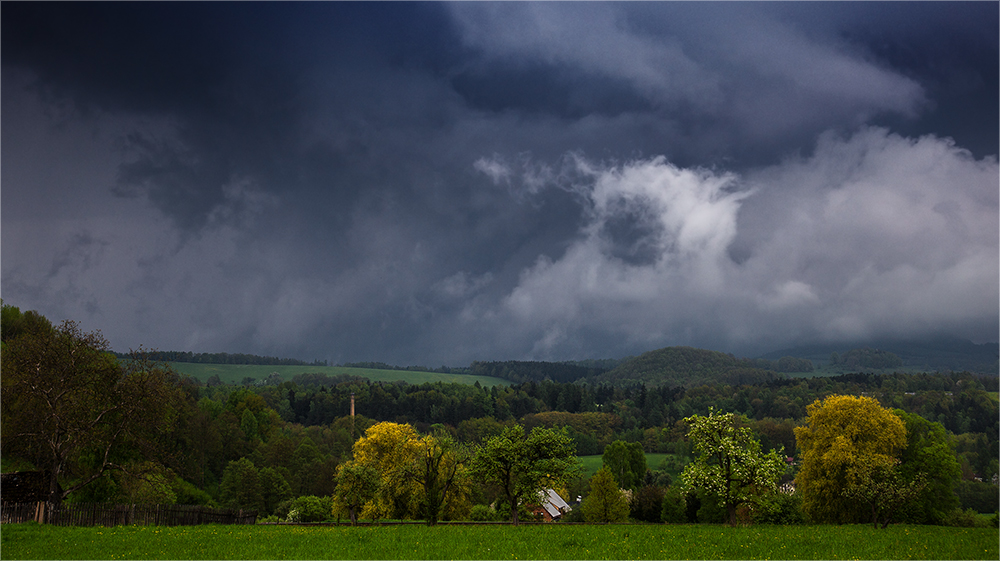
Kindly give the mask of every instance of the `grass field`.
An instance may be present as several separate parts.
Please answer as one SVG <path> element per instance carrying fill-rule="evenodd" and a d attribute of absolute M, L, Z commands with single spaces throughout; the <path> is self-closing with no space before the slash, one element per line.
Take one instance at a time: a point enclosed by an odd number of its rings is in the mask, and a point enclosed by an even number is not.
<path fill-rule="evenodd" d="M 171 527 L 137 526 L 102 528 L 40 526 L 29 524 L 4 524 L 0 536 L 4 559 L 994 559 L 998 559 L 998 530 L 925 526 L 893 526 L 883 531 L 866 526 L 759 526 L 739 528 L 709 525 L 548 525 L 436 526 L 409 525 L 365 527 L 279 526 L 219 526 Z"/>
<path fill-rule="evenodd" d="M 603 466 L 602 455 L 590 455 L 586 456 L 578 456 L 582 466 L 583 474 L 587 477 L 591 476 Z M 645 453 L 645 455 L 648 469 L 658 469 L 660 465 L 665 459 L 674 457 L 672 454 L 660 453 Z"/>
<path fill-rule="evenodd" d="M 459 383 L 473 385 L 478 381 L 482 387 L 491 387 L 495 385 L 510 385 L 509 381 L 492 377 L 442 373 L 326 366 L 288 365 L 236 365 L 172 362 L 167 363 L 177 372 L 197 379 L 204 382 L 214 375 L 218 375 L 221 381 L 231 384 L 239 384 L 246 377 L 262 380 L 275 371 L 287 381 L 300 374 L 309 373 L 318 373 L 330 376 L 343 374 L 364 377 L 374 381 L 384 381 L 391 382 L 401 380 L 411 384 L 417 385 L 429 382 Z"/>

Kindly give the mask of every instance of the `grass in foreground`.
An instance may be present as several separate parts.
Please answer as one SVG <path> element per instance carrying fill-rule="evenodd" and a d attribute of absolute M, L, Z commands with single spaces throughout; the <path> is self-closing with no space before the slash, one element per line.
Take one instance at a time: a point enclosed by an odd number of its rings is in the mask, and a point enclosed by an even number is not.
<path fill-rule="evenodd" d="M 879 531 L 868 526 L 761 526 L 738 528 L 708 525 L 620 525 L 444 526 L 430 527 L 414 525 L 371 527 L 265 526 L 221 526 L 171 527 L 137 526 L 102 528 L 39 526 L 32 523 L 4 525 L 0 530 L 3 559 L 998 559 L 998 530 L 902 525 Z"/>

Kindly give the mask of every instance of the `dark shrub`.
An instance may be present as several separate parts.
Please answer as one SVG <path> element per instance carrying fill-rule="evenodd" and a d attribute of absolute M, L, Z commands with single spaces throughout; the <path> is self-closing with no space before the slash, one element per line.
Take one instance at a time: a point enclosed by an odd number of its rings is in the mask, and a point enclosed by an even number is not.
<path fill-rule="evenodd" d="M 291 521 L 306 522 L 319 522 L 327 520 L 332 517 L 332 497 L 302 496 L 293 500 L 289 512 L 289 516 L 298 519 Z M 296 517 L 294 513 L 298 513 Z"/>
<path fill-rule="evenodd" d="M 666 489 L 662 501 L 661 516 L 661 520 L 666 523 L 677 524 L 683 524 L 688 522 L 686 498 L 675 485 Z"/>
<path fill-rule="evenodd" d="M 477 504 L 472 507 L 468 518 L 473 521 L 499 521 L 503 519 L 501 514 L 487 505 Z"/>
<path fill-rule="evenodd" d="M 960 508 L 967 509 L 972 509 L 980 513 L 990 513 L 997 512 L 1000 507 L 1000 491 L 996 485 L 980 481 L 968 480 L 963 480 L 956 485 L 955 490 L 960 502 Z"/>
<path fill-rule="evenodd" d="M 662 509 L 664 494 L 663 488 L 655 485 L 646 485 L 637 490 L 633 496 L 630 507 L 630 514 L 633 519 L 648 522 L 657 523 L 661 521 Z"/>
<path fill-rule="evenodd" d="M 954 509 L 946 518 L 945 523 L 947 526 L 966 527 L 975 527 L 976 523 L 977 513 L 972 509 L 968 509 L 964 510 L 960 509 Z"/>
<path fill-rule="evenodd" d="M 697 511 L 697 522 L 704 523 L 720 524 L 726 522 L 728 516 L 725 508 L 720 506 L 718 496 L 714 494 L 699 490 L 697 493 L 700 501 L 700 505 Z"/>
<path fill-rule="evenodd" d="M 789 525 L 805 523 L 801 508 L 802 501 L 800 495 L 796 493 L 790 494 L 779 492 L 771 495 L 764 499 L 762 506 L 754 515 L 755 522 L 762 524 Z"/>

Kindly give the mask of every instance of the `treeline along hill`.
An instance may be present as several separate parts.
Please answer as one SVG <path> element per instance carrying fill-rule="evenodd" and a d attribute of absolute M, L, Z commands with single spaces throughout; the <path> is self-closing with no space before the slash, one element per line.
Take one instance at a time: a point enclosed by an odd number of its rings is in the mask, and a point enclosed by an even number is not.
<path fill-rule="evenodd" d="M 941 442 L 957 466 L 940 499 L 958 511 L 990 513 L 997 511 L 998 435 L 998 377 L 969 372 L 893 372 L 903 361 L 885 350 L 844 349 L 819 366 L 799 356 L 748 360 L 698 348 L 672 347 L 621 360 L 562 362 L 475 362 L 464 368 L 448 368 L 449 373 L 502 378 L 509 384 L 411 383 L 320 372 L 328 365 L 246 355 L 168 352 L 113 355 L 99 335 L 82 333 L 71 323 L 56 327 L 38 314 L 3 305 L 3 471 L 54 471 L 52 495 L 69 502 L 175 503 L 258 509 L 262 519 L 331 518 L 340 468 L 352 461 L 358 439 L 381 421 L 410 426 L 419 435 L 435 435 L 472 451 L 511 427 L 551 428 L 566 436 L 577 456 L 600 456 L 619 441 L 659 461 L 643 467 L 630 512 L 633 519 L 660 521 L 671 497 L 681 496 L 685 521 L 721 521 L 724 517 L 709 495 L 683 486 L 680 472 L 696 458 L 685 419 L 717 412 L 734 413 L 737 424 L 749 428 L 763 450 L 782 448 L 789 464 L 780 480 L 794 483 L 799 455 L 795 429 L 808 423 L 811 403 L 838 395 L 874 398 L 885 409 L 915 415 L 940 428 Z M 31 373 L 17 361 L 40 348 L 53 357 L 52 376 L 74 378 L 82 366 L 57 364 L 73 345 L 88 352 L 88 383 L 111 383 L 104 399 L 72 406 L 61 413 L 77 417 L 70 430 L 78 430 L 96 415 L 104 414 L 113 424 L 56 449 L 24 435 L 39 428 L 26 401 L 9 397 Z M 316 367 L 317 371 L 283 377 L 279 372 L 235 384 L 180 375 L 165 362 Z M 468 487 L 464 506 L 445 511 L 445 517 L 480 517 L 501 493 L 494 484 Z M 572 500 L 592 492 L 587 475 L 566 480 L 559 490 Z M 908 515 L 913 522 L 944 522 L 915 511 Z M 655 509 L 637 498 L 652 495 Z M 419 512 L 402 510 L 396 514 L 419 517 Z M 352 398 L 357 416 L 349 416 Z"/>

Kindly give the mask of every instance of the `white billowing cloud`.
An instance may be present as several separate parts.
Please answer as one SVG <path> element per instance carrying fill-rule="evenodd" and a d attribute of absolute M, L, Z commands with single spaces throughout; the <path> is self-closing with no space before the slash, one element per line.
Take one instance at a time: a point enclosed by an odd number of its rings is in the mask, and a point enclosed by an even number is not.
<path fill-rule="evenodd" d="M 532 345 L 534 357 L 558 356 L 560 345 L 572 342 L 580 329 L 615 330 L 634 343 L 666 338 L 670 323 L 692 321 L 706 309 L 715 308 L 714 301 L 735 266 L 729 259 L 726 251 L 736 232 L 737 215 L 741 200 L 750 194 L 738 189 L 735 175 L 677 168 L 661 157 L 605 168 L 574 156 L 575 174 L 571 186 L 580 195 L 588 217 L 579 237 L 558 260 L 542 256 L 533 266 L 523 272 L 517 286 L 501 301 L 498 308 L 476 319 L 511 321 L 513 333 L 538 335 Z"/>
<path fill-rule="evenodd" d="M 907 337 L 966 331 L 996 332 L 1000 273 L 998 234 L 998 168 L 995 159 L 976 160 L 948 140 L 931 137 L 909 140 L 878 129 L 864 129 L 847 139 L 824 135 L 813 156 L 738 177 L 729 174 L 677 168 L 659 157 L 608 168 L 579 159 L 577 188 L 588 208 L 588 221 L 562 256 L 541 256 L 496 307 L 469 320 L 490 322 L 522 337 L 538 359 L 578 354 L 580 340 L 599 332 L 641 347 L 689 344 L 742 351 L 817 339 L 840 340 L 872 336 Z M 742 259 L 730 258 L 733 246 L 743 246 Z"/>
<path fill-rule="evenodd" d="M 725 260 L 726 250 L 736 232 L 736 215 L 740 202 L 749 193 L 733 191 L 736 178 L 730 174 L 717 174 L 709 171 L 680 169 L 666 162 L 664 157 L 651 159 L 618 168 L 599 170 L 581 162 L 581 166 L 594 180 L 590 196 L 592 219 L 586 231 L 590 241 L 615 243 L 616 239 L 608 240 L 609 224 L 621 222 L 620 226 L 612 230 L 634 229 L 632 237 L 639 237 L 633 244 L 640 243 L 657 251 L 655 258 L 660 268 L 687 267 L 696 274 L 695 281 L 702 286 L 713 286 L 719 279 L 719 268 Z"/>
<path fill-rule="evenodd" d="M 767 170 L 753 179 L 762 199 L 745 208 L 752 254 L 744 265 L 746 278 L 761 280 L 752 285 L 762 290 L 792 280 L 808 284 L 821 303 L 809 328 L 825 338 L 862 337 L 877 333 L 903 336 L 954 329 L 962 325 L 996 326 L 1000 280 L 998 257 L 998 170 L 995 158 L 978 160 L 946 139 L 930 137 L 909 140 L 872 127 L 845 140 L 828 134 L 821 139 L 814 156 Z"/>

